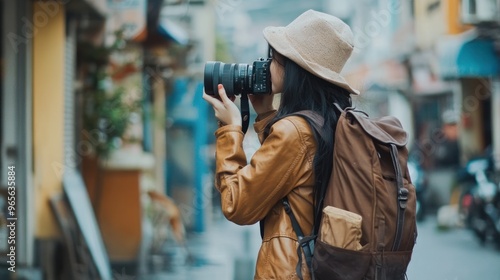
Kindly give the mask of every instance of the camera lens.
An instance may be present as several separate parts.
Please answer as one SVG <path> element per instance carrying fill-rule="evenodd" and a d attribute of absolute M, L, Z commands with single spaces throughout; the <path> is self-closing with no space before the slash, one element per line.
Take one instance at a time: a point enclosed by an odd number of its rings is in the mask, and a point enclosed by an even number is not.
<path fill-rule="evenodd" d="M 231 96 L 236 94 L 234 90 L 234 84 L 235 68 L 235 64 L 228 64 L 220 63 L 222 64 L 221 73 L 220 71 L 221 82 L 220 82 L 224 87 L 228 96 Z"/>
<path fill-rule="evenodd" d="M 216 62 L 210 61 L 205 64 L 204 75 L 204 84 L 205 92 L 209 95 L 214 95 L 215 92 L 217 92 L 217 86 L 219 83 L 219 74 L 220 62 Z"/>
<path fill-rule="evenodd" d="M 205 64 L 204 75 L 204 82 L 205 92 L 210 95 L 218 95 L 218 84 L 222 84 L 224 87 L 228 96 L 237 95 L 243 93 L 252 93 L 252 67 L 247 64 L 228 64 L 216 61 L 210 61 Z"/>

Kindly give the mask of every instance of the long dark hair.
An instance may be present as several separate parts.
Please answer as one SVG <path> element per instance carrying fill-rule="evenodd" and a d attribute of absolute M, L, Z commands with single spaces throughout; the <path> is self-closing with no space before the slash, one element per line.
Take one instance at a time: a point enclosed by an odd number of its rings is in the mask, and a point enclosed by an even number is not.
<path fill-rule="evenodd" d="M 269 124 L 266 131 L 269 131 L 271 125 L 277 121 L 289 115 L 302 110 L 311 110 L 317 113 L 324 118 L 323 133 L 326 137 L 324 138 L 320 137 L 319 133 L 313 129 L 315 138 L 317 145 L 317 150 L 314 157 L 314 171 L 315 177 L 314 200 L 314 234 L 316 234 L 319 227 L 319 223 L 322 211 L 322 202 L 331 173 L 333 162 L 333 157 L 334 137 L 337 123 L 340 113 L 333 107 L 336 102 L 342 109 L 351 105 L 351 101 L 350 94 L 347 90 L 326 81 L 305 70 L 294 62 L 272 50 L 272 59 L 284 67 L 283 91 L 281 97 L 281 102 L 276 116 Z"/>

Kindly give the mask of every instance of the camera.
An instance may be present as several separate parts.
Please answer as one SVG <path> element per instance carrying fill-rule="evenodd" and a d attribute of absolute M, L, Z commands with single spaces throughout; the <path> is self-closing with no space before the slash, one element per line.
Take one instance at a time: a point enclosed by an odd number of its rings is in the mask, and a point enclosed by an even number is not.
<path fill-rule="evenodd" d="M 209 95 L 218 95 L 218 84 L 222 84 L 224 87 L 228 96 L 232 96 L 240 94 L 269 94 L 271 91 L 270 69 L 271 59 L 258 58 L 252 65 L 240 63 L 242 64 L 228 64 L 217 61 L 210 61 L 205 64 L 204 75 L 204 82 L 205 92 Z"/>

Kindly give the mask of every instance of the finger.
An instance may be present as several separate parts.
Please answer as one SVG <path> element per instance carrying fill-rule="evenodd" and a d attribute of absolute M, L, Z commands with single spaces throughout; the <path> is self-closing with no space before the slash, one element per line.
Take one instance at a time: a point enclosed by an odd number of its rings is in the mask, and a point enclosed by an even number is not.
<path fill-rule="evenodd" d="M 204 92 L 202 98 L 208 102 L 212 107 L 216 107 L 219 103 L 220 105 L 220 100 L 217 98 L 213 96 L 209 95 Z"/>
<path fill-rule="evenodd" d="M 213 105 L 213 97 L 212 97 L 204 92 L 202 96 L 202 98 L 210 104 Z"/>
<path fill-rule="evenodd" d="M 227 103 L 231 101 L 228 97 L 224 88 L 222 84 L 219 84 L 218 87 L 219 94 L 223 103 Z"/>

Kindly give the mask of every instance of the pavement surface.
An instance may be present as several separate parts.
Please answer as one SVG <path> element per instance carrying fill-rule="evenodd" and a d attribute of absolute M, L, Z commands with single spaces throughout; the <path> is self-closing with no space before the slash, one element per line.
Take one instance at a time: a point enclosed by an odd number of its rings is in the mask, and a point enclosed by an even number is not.
<path fill-rule="evenodd" d="M 439 228 L 434 217 L 430 216 L 425 220 L 418 224 L 418 236 L 412 259 L 408 268 L 407 275 L 409 280 L 500 280 L 500 251 L 495 248 L 490 242 L 482 246 L 470 230 L 462 228 L 453 228 L 445 230 Z"/>
<path fill-rule="evenodd" d="M 204 233 L 188 235 L 187 249 L 172 243 L 169 243 L 164 246 L 163 254 L 155 256 L 150 260 L 147 274 L 138 278 L 146 280 L 167 280 L 171 279 L 180 280 L 214 279 L 221 280 L 242 280 L 253 279 L 256 258 L 261 242 L 260 233 L 258 224 L 250 226 L 238 226 L 222 218 L 212 224 Z"/>

